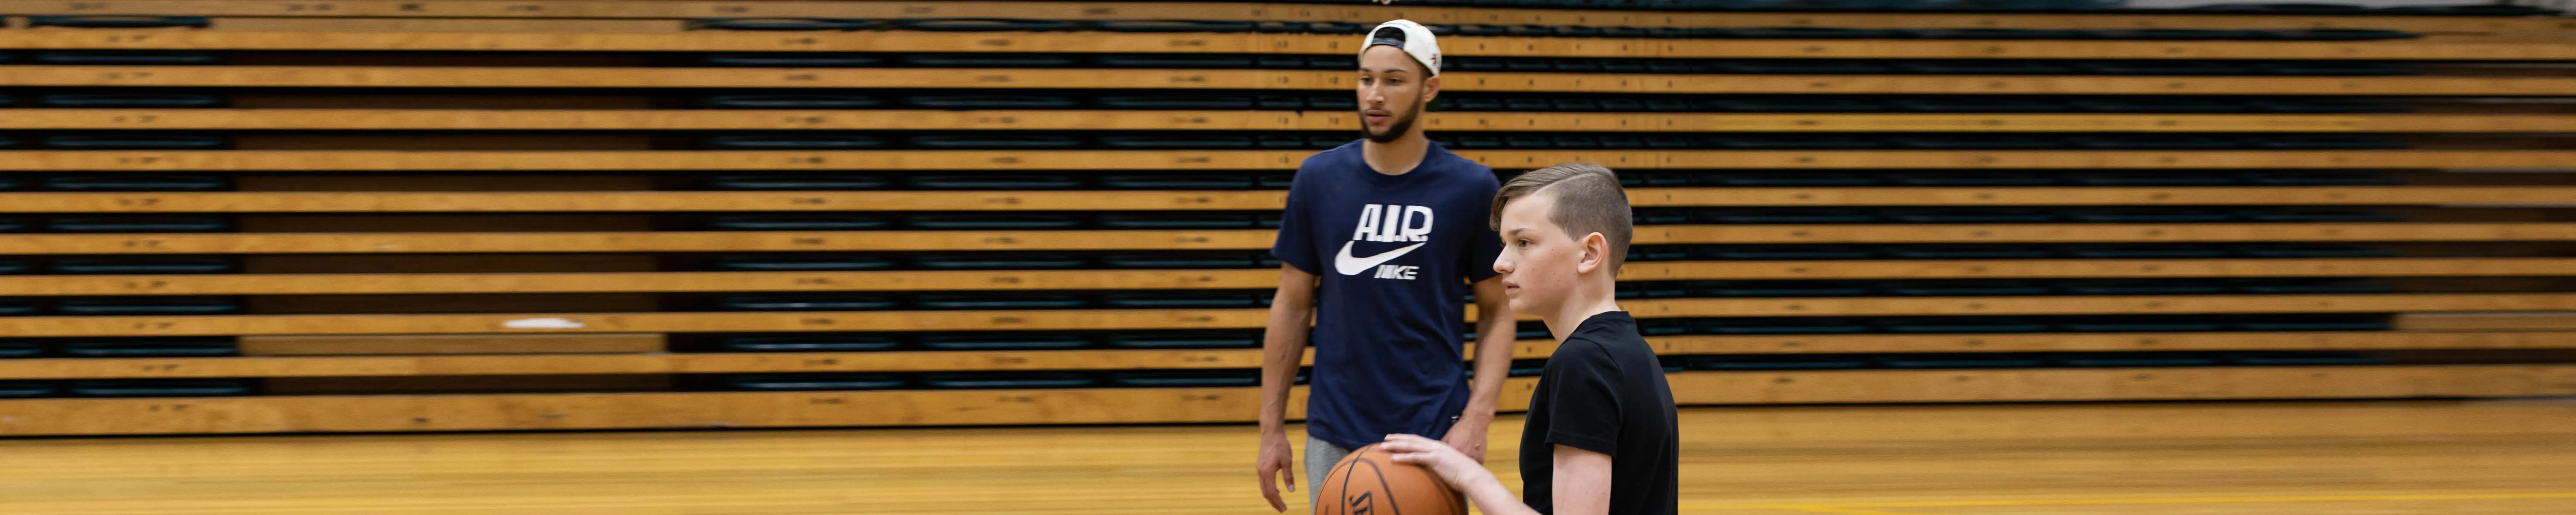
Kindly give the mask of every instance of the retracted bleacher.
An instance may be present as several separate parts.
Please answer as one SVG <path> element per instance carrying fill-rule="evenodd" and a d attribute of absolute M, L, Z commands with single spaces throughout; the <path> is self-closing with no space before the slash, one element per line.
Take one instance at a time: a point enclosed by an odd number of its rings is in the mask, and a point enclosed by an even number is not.
<path fill-rule="evenodd" d="M 1260 331 L 1279 263 L 1265 255 L 1290 173 L 1308 154 L 1350 141 L 1355 31 L 1398 16 L 1436 24 L 1451 60 L 1427 127 L 1451 149 L 1505 173 L 1574 160 L 1606 163 L 1628 180 L 1639 226 L 1620 294 L 1645 325 L 1682 404 L 2493 397 L 2576 395 L 2576 152 L 2563 132 L 2576 118 L 2576 24 L 2532 8 L 2239 4 L 2150 11 L 2056 1 L 1459 0 L 1406 4 L 461 0 L 0 0 L 0 379 L 0 435 L 1220 422 L 1253 420 Z M 1513 375 L 1531 375 L 1552 348 L 1542 328 L 1524 321 Z M 1520 408 L 1533 378 L 1514 378 L 1503 407 Z"/>

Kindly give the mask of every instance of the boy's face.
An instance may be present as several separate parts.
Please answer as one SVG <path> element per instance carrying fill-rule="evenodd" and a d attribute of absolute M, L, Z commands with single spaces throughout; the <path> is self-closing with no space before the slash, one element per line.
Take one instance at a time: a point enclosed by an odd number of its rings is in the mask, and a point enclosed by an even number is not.
<path fill-rule="evenodd" d="M 1582 243 L 1547 218 L 1557 200 L 1544 192 L 1509 202 L 1503 207 L 1499 228 L 1504 247 L 1493 264 L 1502 281 L 1514 313 L 1552 313 L 1558 310 L 1583 271 L 1585 252 Z"/>

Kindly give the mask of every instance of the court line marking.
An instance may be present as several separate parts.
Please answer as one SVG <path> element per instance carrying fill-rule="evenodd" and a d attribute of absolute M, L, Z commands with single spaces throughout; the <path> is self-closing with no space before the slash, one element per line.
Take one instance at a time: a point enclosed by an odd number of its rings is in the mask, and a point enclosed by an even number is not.
<path fill-rule="evenodd" d="M 1825 505 L 1801 505 L 1790 507 L 1782 507 L 1789 510 L 1844 515 L 1924 515 L 1920 514 L 1903 513 L 1853 508 L 1847 508 Z"/>
<path fill-rule="evenodd" d="M 1811 511 L 1857 515 L 1905 515 L 1883 512 L 1869 513 L 1872 508 L 2005 506 L 2080 505 L 2155 504 L 2206 504 L 2229 503 L 2368 501 L 2412 501 L 2576 498 L 2576 492 L 2537 492 L 2533 493 L 2468 494 L 2405 494 L 2227 497 L 2187 497 L 2167 498 L 2023 500 L 1935 501 L 1844 503 L 1782 504 L 1700 504 L 1683 506 L 1689 509 L 1759 509 Z M 1838 512 L 1825 510 L 1859 510 L 1852 512 Z"/>

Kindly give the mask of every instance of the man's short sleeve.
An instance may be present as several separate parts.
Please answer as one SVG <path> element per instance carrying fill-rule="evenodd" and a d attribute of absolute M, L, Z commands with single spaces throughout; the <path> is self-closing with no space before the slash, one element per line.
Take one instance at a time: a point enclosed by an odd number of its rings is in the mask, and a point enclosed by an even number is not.
<path fill-rule="evenodd" d="M 1470 232 L 1474 241 L 1466 242 L 1464 249 L 1460 254 L 1462 261 L 1459 265 L 1467 283 L 1478 283 L 1500 274 L 1492 267 L 1502 249 L 1499 232 L 1488 228 Z"/>
<path fill-rule="evenodd" d="M 1581 352 L 1559 352 L 1547 362 L 1541 377 L 1550 424 L 1545 440 L 1550 444 L 1563 445 L 1616 457 L 1621 423 L 1620 406 L 1614 387 L 1619 372 L 1613 365 L 1606 351 L 1593 342 L 1578 340 L 1567 345 L 1582 345 Z"/>
<path fill-rule="evenodd" d="M 1275 241 L 1270 253 L 1285 263 L 1307 273 L 1320 275 L 1318 256 L 1313 243 L 1314 225 L 1311 203 L 1314 194 L 1310 192 L 1315 175 L 1306 171 L 1306 167 L 1301 165 L 1299 172 L 1291 179 L 1291 186 L 1285 203 Z"/>
<path fill-rule="evenodd" d="M 1475 240 L 1467 242 L 1459 254 L 1463 262 L 1459 264 L 1461 268 L 1461 274 L 1468 283 L 1477 283 L 1499 275 L 1493 265 L 1503 248 L 1499 233 L 1493 228 L 1490 202 L 1479 202 L 1474 210 L 1478 214 L 1473 223 L 1477 230 L 1465 231 Z M 1492 199 L 1499 190 L 1499 180 L 1487 180 L 1483 199 Z M 1491 169 L 1484 169 L 1484 173 L 1491 176 Z"/>

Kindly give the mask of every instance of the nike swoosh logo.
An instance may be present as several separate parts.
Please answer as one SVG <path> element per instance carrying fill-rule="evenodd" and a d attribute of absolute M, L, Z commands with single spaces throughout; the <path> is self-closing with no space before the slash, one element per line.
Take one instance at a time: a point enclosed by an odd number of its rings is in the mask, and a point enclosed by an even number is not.
<path fill-rule="evenodd" d="M 1337 271 L 1344 275 L 1355 275 L 1402 256 L 1428 243 L 1419 243 L 1399 248 L 1364 258 L 1357 258 L 1352 255 L 1352 249 L 1355 242 L 1347 242 L 1337 255 L 1334 263 Z"/>

